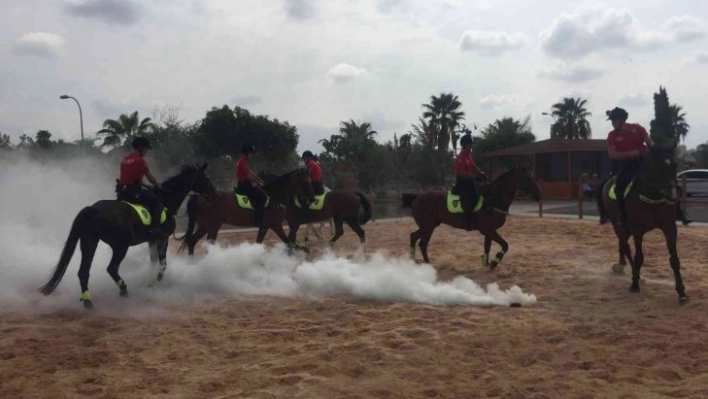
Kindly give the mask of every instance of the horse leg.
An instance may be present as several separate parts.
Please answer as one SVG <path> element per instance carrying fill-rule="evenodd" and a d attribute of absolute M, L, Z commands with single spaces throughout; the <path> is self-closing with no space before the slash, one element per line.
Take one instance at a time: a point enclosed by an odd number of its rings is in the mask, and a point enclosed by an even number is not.
<path fill-rule="evenodd" d="M 494 259 L 489 263 L 490 270 L 495 270 L 498 264 L 500 264 L 505 254 L 508 250 L 508 243 L 501 237 L 497 231 L 495 231 L 489 234 L 490 239 L 497 243 L 501 246 L 501 250 L 496 254 Z"/>
<path fill-rule="evenodd" d="M 343 234 L 343 219 L 339 218 L 334 218 L 335 228 L 335 233 L 333 237 L 329 241 L 328 245 L 331 249 L 335 243 Z"/>
<path fill-rule="evenodd" d="M 679 303 L 683 304 L 690 299 L 686 294 L 680 270 L 680 263 L 677 251 L 677 231 L 675 223 L 671 223 L 667 228 L 662 229 L 664 234 L 670 258 L 670 263 L 675 279 L 675 288 L 679 297 Z"/>
<path fill-rule="evenodd" d="M 266 234 L 269 229 L 268 227 L 263 224 L 259 227 L 256 239 L 256 243 L 261 244 L 263 241 Z"/>
<path fill-rule="evenodd" d="M 191 239 L 187 238 L 188 252 L 189 256 L 193 256 L 194 254 L 194 250 L 197 244 L 207 233 L 207 231 L 199 224 L 197 228 L 197 230 L 191 238 Z"/>
<path fill-rule="evenodd" d="M 410 256 L 412 260 L 415 260 L 415 253 L 416 251 L 415 246 L 417 242 L 421 237 L 422 233 L 420 227 L 419 229 L 415 231 L 410 234 Z"/>
<path fill-rule="evenodd" d="M 488 235 L 484 235 L 484 253 L 482 256 L 482 264 L 484 268 L 490 267 L 489 266 L 489 255 L 491 248 L 492 238 Z"/>
<path fill-rule="evenodd" d="M 166 258 L 168 243 L 168 238 L 164 238 L 156 241 L 153 245 L 155 245 L 159 263 L 158 272 L 154 280 L 149 283 L 149 286 L 152 287 L 161 282 L 163 278 L 166 271 L 167 265 Z"/>
<path fill-rule="evenodd" d="M 82 293 L 80 299 L 82 301 L 85 308 L 89 309 L 93 308 L 93 305 L 88 287 L 91 266 L 99 240 L 96 238 L 84 235 L 81 239 L 80 245 L 82 254 L 81 262 L 78 274 Z"/>
<path fill-rule="evenodd" d="M 366 247 L 365 232 L 362 228 L 358 223 L 359 222 L 355 219 L 347 219 L 345 221 L 350 228 L 357 234 L 360 240 L 360 246 L 362 253 L 366 254 Z"/>
<path fill-rule="evenodd" d="M 632 268 L 632 283 L 630 287 L 630 291 L 634 293 L 639 293 L 640 289 L 639 285 L 641 266 L 642 268 L 644 257 L 642 248 L 643 240 L 643 234 L 637 234 L 633 234 L 635 246 L 635 253 L 634 264 Z"/>
<path fill-rule="evenodd" d="M 422 231 L 419 245 L 423 256 L 423 260 L 424 262 L 429 264 L 430 262 L 428 255 L 427 248 L 433 232 L 434 230 L 432 227 L 431 229 L 427 229 Z"/>
<path fill-rule="evenodd" d="M 121 263 L 125 257 L 128 250 L 128 245 L 116 245 L 112 246 L 113 254 L 108 266 L 107 271 L 117 285 L 120 290 L 120 297 L 127 297 L 128 295 L 127 286 L 123 279 L 119 276 L 118 270 Z"/>

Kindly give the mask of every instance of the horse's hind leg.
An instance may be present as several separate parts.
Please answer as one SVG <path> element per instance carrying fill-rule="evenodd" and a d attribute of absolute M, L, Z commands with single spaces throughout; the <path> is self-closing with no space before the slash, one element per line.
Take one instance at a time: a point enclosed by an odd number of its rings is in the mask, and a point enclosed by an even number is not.
<path fill-rule="evenodd" d="M 82 293 L 80 299 L 83 303 L 85 308 L 89 309 L 94 308 L 88 286 L 91 266 L 99 240 L 96 238 L 85 235 L 81 239 L 80 244 L 82 255 L 81 263 L 78 274 Z"/>
<path fill-rule="evenodd" d="M 419 245 L 423 256 L 423 261 L 426 263 L 430 263 L 427 250 L 429 242 L 432 236 L 432 234 L 434 230 L 432 227 L 431 229 L 427 229 L 422 231 L 421 237 Z"/>
<path fill-rule="evenodd" d="M 360 240 L 360 244 L 362 252 L 362 253 L 366 253 L 366 247 L 365 232 L 359 224 L 356 219 L 347 219 L 345 221 L 350 228 L 356 233 Z"/>
<path fill-rule="evenodd" d="M 120 296 L 124 297 L 128 296 L 127 286 L 123 279 L 119 276 L 118 270 L 121 263 L 125 257 L 128 250 L 128 245 L 115 245 L 117 246 L 112 246 L 113 254 L 108 266 L 107 269 L 108 274 L 112 277 L 114 281 L 120 289 Z"/>
<path fill-rule="evenodd" d="M 500 264 L 505 254 L 508 250 L 508 243 L 500 236 L 498 232 L 495 231 L 489 234 L 490 239 L 497 243 L 501 246 L 501 250 L 496 254 L 494 259 L 489 263 L 490 270 L 495 270 L 498 264 Z"/>
<path fill-rule="evenodd" d="M 415 260 L 415 246 L 417 242 L 420 238 L 422 234 L 420 227 L 419 229 L 415 231 L 410 234 L 410 256 L 412 260 Z"/>
<path fill-rule="evenodd" d="M 672 223 L 668 228 L 662 229 L 665 237 L 670 257 L 670 263 L 675 279 L 675 288 L 678 294 L 680 303 L 685 303 L 689 298 L 686 293 L 680 270 L 680 263 L 678 255 L 676 242 L 677 240 L 676 224 Z"/>
<path fill-rule="evenodd" d="M 329 246 L 332 247 L 335 243 L 343 234 L 343 219 L 339 218 L 334 218 L 335 229 L 335 233 L 333 237 L 331 238 L 329 242 Z"/>

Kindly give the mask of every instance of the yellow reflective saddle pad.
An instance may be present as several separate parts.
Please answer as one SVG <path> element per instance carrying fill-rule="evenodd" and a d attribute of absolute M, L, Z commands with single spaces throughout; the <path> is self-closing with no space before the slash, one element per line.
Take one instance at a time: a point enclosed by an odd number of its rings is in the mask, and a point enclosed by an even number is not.
<path fill-rule="evenodd" d="M 247 209 L 253 210 L 254 209 L 249 198 L 245 195 L 235 193 L 236 198 L 238 206 L 242 208 Z M 270 198 L 266 196 L 266 201 L 264 205 L 264 208 L 268 206 Z"/>
<path fill-rule="evenodd" d="M 610 199 L 615 200 L 616 200 L 615 185 L 614 180 L 608 194 Z M 624 193 L 624 198 L 626 198 L 632 187 L 634 181 L 631 181 L 627 186 Z"/>
<path fill-rule="evenodd" d="M 308 209 L 318 211 L 322 210 L 324 205 L 325 199 L 325 197 L 329 191 L 330 190 L 326 190 L 324 194 L 318 195 L 316 195 L 314 200 L 308 207 Z M 294 202 L 297 207 L 302 208 L 301 204 L 300 203 L 297 198 L 295 198 Z"/>
<path fill-rule="evenodd" d="M 449 191 L 448 190 L 447 197 L 447 208 L 450 213 L 464 213 L 463 209 L 461 205 L 460 196 L 456 195 Z M 476 212 L 480 210 L 483 204 L 484 200 L 484 196 L 479 196 L 479 197 L 472 212 Z"/>
<path fill-rule="evenodd" d="M 134 204 L 126 201 L 121 201 L 131 206 L 136 212 L 140 218 L 142 223 L 146 226 L 150 226 L 152 221 L 150 212 L 143 206 L 138 204 Z M 167 219 L 166 209 L 163 207 L 160 219 L 160 224 L 164 224 Z"/>

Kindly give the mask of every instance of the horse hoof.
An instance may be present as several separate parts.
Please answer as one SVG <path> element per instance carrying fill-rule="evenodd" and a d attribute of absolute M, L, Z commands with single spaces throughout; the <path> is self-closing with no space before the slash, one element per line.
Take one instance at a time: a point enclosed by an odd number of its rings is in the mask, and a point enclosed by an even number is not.
<path fill-rule="evenodd" d="M 623 275 L 624 273 L 624 265 L 618 264 L 614 264 L 611 269 L 614 274 Z"/>
<path fill-rule="evenodd" d="M 90 310 L 94 308 L 94 306 L 91 300 L 83 300 L 83 305 L 85 309 Z"/>
<path fill-rule="evenodd" d="M 689 298 L 688 296 L 684 294 L 685 295 L 679 296 L 679 303 L 680 305 L 684 305 L 689 302 Z"/>
<path fill-rule="evenodd" d="M 631 293 L 640 293 L 640 287 L 637 285 L 632 285 L 629 290 L 630 290 Z"/>
<path fill-rule="evenodd" d="M 512 303 L 511 302 L 510 307 L 515 308 L 522 307 L 521 303 Z"/>
<path fill-rule="evenodd" d="M 495 271 L 497 267 L 498 264 L 495 262 L 491 262 L 489 265 L 490 272 L 491 271 Z"/>
<path fill-rule="evenodd" d="M 127 290 L 121 290 L 119 294 L 120 297 L 128 297 L 129 295 Z"/>

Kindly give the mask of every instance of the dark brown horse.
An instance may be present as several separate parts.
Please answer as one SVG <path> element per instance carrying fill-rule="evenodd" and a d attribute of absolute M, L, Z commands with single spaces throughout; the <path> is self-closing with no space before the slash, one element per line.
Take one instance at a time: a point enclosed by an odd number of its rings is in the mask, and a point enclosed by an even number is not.
<path fill-rule="evenodd" d="M 332 246 L 343 234 L 343 224 L 346 223 L 359 237 L 362 249 L 365 249 L 365 233 L 361 226 L 368 222 L 372 216 L 372 207 L 370 201 L 363 193 L 352 190 L 333 190 L 326 193 L 321 209 L 317 210 L 309 209 L 304 209 L 293 204 L 289 204 L 286 210 L 286 218 L 289 228 L 289 240 L 291 244 L 297 245 L 297 233 L 300 225 L 323 221 L 331 218 L 334 224 L 335 232 L 327 245 Z"/>
<path fill-rule="evenodd" d="M 620 224 L 619 210 L 616 201 L 609 197 L 609 191 L 615 180 L 610 178 L 603 186 L 598 202 L 601 224 L 608 219 L 612 222 L 619 246 L 619 264 L 614 267 L 615 272 L 621 272 L 627 258 L 632 268 L 632 283 L 629 290 L 636 293 L 640 292 L 639 280 L 644 258 L 642 245 L 644 235 L 654 229 L 660 229 L 665 238 L 669 254 L 669 260 L 675 279 L 675 288 L 678 294 L 680 303 L 688 301 L 680 270 L 680 263 L 677 250 L 676 204 L 671 200 L 676 177 L 676 166 L 673 160 L 674 149 L 655 146 L 643 160 L 641 175 L 634 181 L 632 189 L 625 198 L 625 210 L 628 227 L 624 229 Z M 631 236 L 634 240 L 635 254 L 633 262 L 628 241 Z"/>
<path fill-rule="evenodd" d="M 179 254 L 186 247 L 190 256 L 194 254 L 194 248 L 200 239 L 207 235 L 207 240 L 211 242 L 216 240 L 220 227 L 225 223 L 236 226 L 253 226 L 254 210 L 239 207 L 233 192 L 218 192 L 216 199 L 209 201 L 197 196 L 190 197 L 187 204 L 188 226 L 184 236 L 177 240 L 184 240 L 178 250 Z M 264 209 L 263 221 L 258 231 L 256 241 L 262 243 L 268 230 L 273 230 L 284 243 L 289 244 L 288 238 L 283 229 L 283 223 L 285 216 L 285 206 L 296 197 L 305 202 L 313 202 L 314 198 L 310 178 L 304 169 L 299 169 L 277 177 L 274 177 L 262 187 L 269 197 L 269 205 Z"/>
<path fill-rule="evenodd" d="M 500 263 L 504 255 L 508 250 L 508 244 L 496 231 L 504 225 L 511 205 L 519 188 L 538 202 L 540 195 L 539 190 L 527 168 L 518 166 L 509 170 L 494 180 L 482 192 L 484 199 L 482 208 L 473 214 L 473 221 L 472 230 L 477 230 L 485 237 L 484 248 L 483 264 L 493 269 Z M 447 191 L 435 191 L 418 195 L 412 194 L 403 194 L 402 201 L 403 208 L 411 208 L 413 217 L 419 229 L 410 234 L 410 249 L 411 257 L 415 259 L 415 245 L 418 239 L 424 262 L 429 263 L 427 249 L 434 229 L 441 224 L 446 224 L 455 228 L 466 229 L 466 222 L 464 213 L 450 213 L 447 206 Z M 490 263 L 489 255 L 492 240 L 501 246 L 501 250 Z"/>

